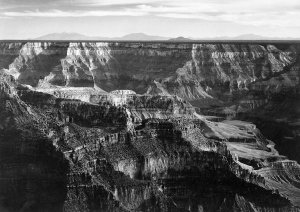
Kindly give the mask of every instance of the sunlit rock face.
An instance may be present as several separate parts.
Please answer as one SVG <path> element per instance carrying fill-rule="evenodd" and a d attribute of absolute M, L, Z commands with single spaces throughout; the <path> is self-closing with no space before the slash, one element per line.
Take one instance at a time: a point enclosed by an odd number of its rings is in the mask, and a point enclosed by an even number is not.
<path fill-rule="evenodd" d="M 52 72 L 56 73 L 56 71 L 61 69 L 60 63 L 60 59 L 64 57 L 65 53 L 61 45 L 56 43 L 40 42 L 36 42 L 30 43 L 24 43 L 19 51 L 19 55 L 15 59 L 8 67 L 9 71 L 19 82 L 30 85 L 35 86 L 37 85 L 39 80 L 44 78 Z"/>
<path fill-rule="evenodd" d="M 136 95 L 137 94 L 133 91 L 129 90 L 116 90 L 111 92 L 110 91 L 111 102 L 112 100 L 113 104 L 118 105 L 123 105 L 127 104 L 128 101 L 133 100 L 133 99 Z"/>
<path fill-rule="evenodd" d="M 1 165 L 0 211 L 131 211 L 299 211 L 300 203 L 300 166 L 289 157 L 298 151 L 290 152 L 295 146 L 289 144 L 290 150 L 285 152 L 264 136 L 266 131 L 268 137 L 283 128 L 273 123 L 275 119 L 287 124 L 289 138 L 297 138 L 298 128 L 297 96 L 299 92 L 299 46 L 295 44 L 204 44 L 164 43 L 42 42 L 24 43 L 1 43 L 0 119 L 0 125 Z M 251 123 L 235 119 L 255 120 Z M 265 123 L 265 117 L 271 118 Z"/>
<path fill-rule="evenodd" d="M 66 86 L 71 86 L 78 87 L 76 86 L 85 87 L 92 87 L 95 85 L 99 85 L 99 82 L 103 80 L 109 79 L 115 75 L 119 70 L 117 63 L 114 59 L 110 52 L 111 52 L 108 43 L 69 43 L 67 50 L 67 56 L 62 61 L 63 72 L 66 79 Z"/>
<path fill-rule="evenodd" d="M 1 69 L 4 68 L 8 68 L 9 64 L 11 64 L 14 60 L 17 56 L 18 57 L 20 49 L 21 49 L 23 44 L 20 42 L 16 42 L 14 43 L 8 43 L 10 44 L 4 43 L 0 43 L 0 55 L 1 53 L 0 62 Z"/>
<path fill-rule="evenodd" d="M 285 67 L 293 66 L 297 58 L 299 46 L 290 44 L 207 44 L 153 43 L 121 43 L 85 42 L 71 43 L 65 42 L 55 43 L 36 42 L 23 44 L 11 43 L 2 43 L 2 49 L 1 54 L 7 56 L 8 52 L 16 57 L 14 61 L 8 60 L 10 62 L 1 64 L 2 68 L 8 69 L 9 73 L 13 74 L 19 82 L 39 87 L 55 85 L 71 87 L 92 87 L 96 86 L 106 91 L 125 89 L 132 90 L 140 94 L 148 92 L 150 94 L 174 94 L 188 100 L 209 99 L 217 97 L 222 99 L 224 93 L 228 95 L 237 90 L 257 89 L 262 90 L 273 90 L 294 85 L 297 81 L 294 74 L 285 74 L 281 80 L 274 77 L 286 71 Z M 266 80 L 270 81 L 265 85 Z"/>

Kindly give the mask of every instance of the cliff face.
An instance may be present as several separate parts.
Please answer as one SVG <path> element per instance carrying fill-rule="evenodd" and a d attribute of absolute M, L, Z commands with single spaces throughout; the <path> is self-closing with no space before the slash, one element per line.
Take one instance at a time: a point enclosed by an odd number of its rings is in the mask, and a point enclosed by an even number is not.
<path fill-rule="evenodd" d="M 8 55 L 6 49 L 15 49 L 14 54 L 19 54 L 8 67 L 7 63 L 1 64 L 1 68 L 5 68 L 22 83 L 40 87 L 55 85 L 60 85 L 72 87 L 92 87 L 97 86 L 107 91 L 119 89 L 130 89 L 138 93 L 165 94 L 175 94 L 188 100 L 195 100 L 214 97 L 221 98 L 225 91 L 228 95 L 234 90 L 247 90 L 251 86 L 263 90 L 269 86 L 264 86 L 262 81 L 271 80 L 282 73 L 288 72 L 285 68 L 294 69 L 299 47 L 295 44 L 184 44 L 160 43 L 103 43 L 99 42 L 89 43 L 42 43 L 24 43 L 19 51 L 20 46 L 13 43 L 2 43 L 2 55 Z M 292 86 L 298 82 L 294 74 L 287 74 L 281 80 L 275 80 L 268 89 L 278 86 L 278 81 L 285 86 Z"/>
<path fill-rule="evenodd" d="M 47 130 L 47 123 L 42 121 L 43 119 L 42 115 L 36 111 L 30 106 L 21 101 L 18 96 L 14 81 L 10 76 L 4 76 L 0 74 L 0 108 L 1 112 L 0 137 L 0 158 L 1 162 L 0 183 L 1 211 L 52 211 L 61 211 L 66 195 L 66 186 L 67 174 L 69 167 L 62 153 L 54 148 L 51 141 L 44 132 Z"/>
<path fill-rule="evenodd" d="M 4 68 L 8 68 L 9 65 L 13 62 L 16 57 L 18 57 L 20 49 L 21 49 L 24 44 L 17 42 L 15 43 L 1 43 L 0 46 L 1 51 L 0 49 L 1 54 L 0 61 L 1 69 Z"/>
<path fill-rule="evenodd" d="M 300 48 L 299 44 L 279 43 L 248 43 L 206 44 L 178 43 L 137 43 L 131 42 L 127 43 L 79 42 L 39 42 L 13 43 L 1 43 L 0 53 L 1 57 L 0 68 L 16 77 L 17 81 L 34 86 L 37 90 L 55 95 L 62 98 L 79 99 L 84 101 L 96 103 L 105 99 L 105 91 L 109 92 L 113 90 L 122 89 L 133 90 L 139 94 L 160 95 L 166 96 L 171 95 L 176 95 L 191 102 L 193 106 L 200 107 L 202 113 L 230 118 L 239 116 L 249 120 L 257 120 L 257 117 L 250 117 L 246 115 L 256 110 L 264 111 L 258 117 L 265 116 L 270 107 L 276 107 L 278 96 L 290 96 L 285 101 L 287 105 L 297 105 L 297 99 L 299 95 L 299 56 Z M 294 144 L 298 134 L 296 129 L 293 132 L 279 136 L 278 142 L 292 135 Z M 277 114 L 285 114 L 285 110 L 267 115 L 269 117 L 278 117 L 274 120 L 268 120 L 277 125 L 280 118 Z M 284 122 L 287 129 L 297 125 L 297 120 L 289 120 Z M 290 113 L 298 113 L 295 106 L 289 109 Z"/>
<path fill-rule="evenodd" d="M 19 51 L 19 55 L 15 58 L 14 62 L 9 65 L 9 69 L 11 74 L 15 76 L 18 80 L 18 81 L 22 83 L 31 85 L 36 86 L 39 79 L 42 79 L 50 74 L 51 71 L 55 72 L 55 70 L 60 69 L 59 63 L 61 58 L 65 56 L 64 50 L 60 44 L 52 43 L 25 43 Z"/>

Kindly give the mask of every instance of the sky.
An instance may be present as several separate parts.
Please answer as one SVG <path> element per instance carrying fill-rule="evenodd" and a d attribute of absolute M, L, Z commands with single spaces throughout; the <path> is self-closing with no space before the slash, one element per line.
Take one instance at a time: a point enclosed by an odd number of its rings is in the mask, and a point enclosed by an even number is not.
<path fill-rule="evenodd" d="M 169 37 L 176 37 L 180 36 L 196 38 L 203 38 L 227 36 L 237 36 L 243 34 L 254 34 L 272 37 L 287 37 L 300 38 L 300 0 L 0 0 L 0 39 L 25 39 L 34 38 L 51 33 L 71 32 L 83 34 L 89 36 L 118 37 L 128 34 L 140 32 L 152 35 L 157 35 Z"/>

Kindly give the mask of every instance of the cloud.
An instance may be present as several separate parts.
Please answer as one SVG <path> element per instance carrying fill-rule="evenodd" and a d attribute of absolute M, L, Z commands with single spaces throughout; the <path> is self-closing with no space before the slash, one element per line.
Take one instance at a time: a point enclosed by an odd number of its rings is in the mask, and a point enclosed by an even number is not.
<path fill-rule="evenodd" d="M 118 11 L 103 11 L 99 10 L 85 11 L 64 11 L 58 10 L 40 11 L 36 10 L 36 11 L 13 12 L 4 12 L 3 15 L 10 17 L 47 17 L 51 18 L 68 17 L 88 17 L 115 16 L 139 16 L 146 15 L 145 13 L 136 11 L 137 12 L 128 11 L 130 10 Z"/>
<path fill-rule="evenodd" d="M 300 22 L 294 20 L 300 20 L 300 0 L 294 0 L 285 1 L 281 0 L 253 0 L 249 1 L 241 0 L 232 0 L 222 1 L 218 0 L 208 1 L 203 0 L 201 1 L 186 0 L 185 4 L 178 0 L 173 0 L 175 1 L 165 3 L 158 6 L 148 5 L 139 5 L 138 7 L 141 11 L 156 15 L 156 16 L 163 17 L 181 19 L 198 19 L 210 21 L 227 22 L 238 23 L 238 24 L 258 26 L 270 26 L 295 27 L 300 26 Z"/>
<path fill-rule="evenodd" d="M 5 17 L 70 17 L 127 16 L 152 16 L 164 18 L 183 19 L 197 19 L 209 21 L 226 22 L 238 23 L 238 24 L 258 26 L 266 26 L 299 27 L 300 23 L 296 20 L 300 20 L 300 0 L 207 0 L 56 0 L 52 1 L 40 0 L 28 0 L 25 4 L 24 0 L 0 0 L 0 2 L 9 9 L 1 9 L 0 16 Z M 32 10 L 17 8 L 24 4 L 30 5 Z M 11 9 L 12 5 L 17 9 Z"/>

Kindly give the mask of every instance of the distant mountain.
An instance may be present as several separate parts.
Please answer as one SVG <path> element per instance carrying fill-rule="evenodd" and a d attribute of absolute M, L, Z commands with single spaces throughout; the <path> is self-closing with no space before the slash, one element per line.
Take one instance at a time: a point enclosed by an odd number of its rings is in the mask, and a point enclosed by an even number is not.
<path fill-rule="evenodd" d="M 170 37 L 166 37 L 149 35 L 142 33 L 134 33 L 128 34 L 124 36 L 120 37 L 109 37 L 91 36 L 87 36 L 82 34 L 76 33 L 51 33 L 34 39 L 37 40 L 168 40 L 169 38 Z"/>
<path fill-rule="evenodd" d="M 233 39 L 238 40 L 265 40 L 274 39 L 274 38 L 262 36 L 254 34 L 244 34 L 234 37 L 233 38 Z"/>
<path fill-rule="evenodd" d="M 169 41 L 191 41 L 194 39 L 187 38 L 180 36 L 181 37 L 173 38 L 169 39 Z"/>
<path fill-rule="evenodd" d="M 299 40 L 299 38 L 283 37 L 270 37 L 264 36 L 253 34 L 241 34 L 243 35 L 235 36 L 222 36 L 218 37 L 204 38 L 198 38 L 195 40 Z"/>
<path fill-rule="evenodd" d="M 171 38 L 168 37 L 156 36 L 144 34 L 145 33 L 133 33 L 126 35 L 122 37 L 116 38 L 113 39 L 120 40 L 167 40 Z"/>
<path fill-rule="evenodd" d="M 109 38 L 105 37 L 97 37 L 87 36 L 82 34 L 76 33 L 68 33 L 62 32 L 64 33 L 53 33 L 38 37 L 39 38 L 35 38 L 35 40 L 109 40 Z"/>
<path fill-rule="evenodd" d="M 237 36 L 229 37 L 231 36 L 224 36 L 205 38 L 190 38 L 182 37 L 182 36 L 174 38 L 159 36 L 152 35 L 148 35 L 144 33 L 133 33 L 125 35 L 121 37 L 111 37 L 91 36 L 87 36 L 82 34 L 76 33 L 67 33 L 63 32 L 65 33 L 53 33 L 42 36 L 34 39 L 35 40 L 114 40 L 135 41 L 133 40 L 140 41 L 148 41 L 146 40 L 152 41 L 150 40 L 156 41 L 161 40 L 176 41 L 180 41 L 185 42 L 183 41 L 202 40 L 299 40 L 299 38 L 283 37 L 269 37 L 253 34 L 244 34 Z"/>

